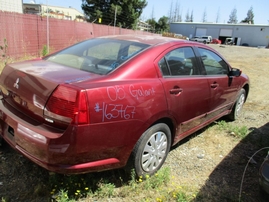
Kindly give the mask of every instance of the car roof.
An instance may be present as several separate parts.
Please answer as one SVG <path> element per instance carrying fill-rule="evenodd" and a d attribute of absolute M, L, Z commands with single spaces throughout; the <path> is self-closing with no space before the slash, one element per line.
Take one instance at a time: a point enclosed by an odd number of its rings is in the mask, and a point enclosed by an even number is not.
<path fill-rule="evenodd" d="M 172 42 L 174 42 L 175 41 L 184 43 L 187 40 L 181 39 L 170 37 L 164 37 L 160 35 L 110 35 L 108 36 L 97 37 L 100 38 L 112 39 L 123 40 L 132 41 L 146 44 L 151 45 L 155 45 L 163 43 Z"/>

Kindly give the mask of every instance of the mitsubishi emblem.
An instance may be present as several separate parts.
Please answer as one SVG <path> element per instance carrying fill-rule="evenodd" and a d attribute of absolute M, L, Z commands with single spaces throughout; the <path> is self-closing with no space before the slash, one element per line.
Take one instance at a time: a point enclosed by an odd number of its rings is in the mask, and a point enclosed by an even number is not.
<path fill-rule="evenodd" d="M 18 77 L 16 80 L 16 81 L 13 86 L 18 89 L 19 89 L 19 81 L 20 81 Z"/>

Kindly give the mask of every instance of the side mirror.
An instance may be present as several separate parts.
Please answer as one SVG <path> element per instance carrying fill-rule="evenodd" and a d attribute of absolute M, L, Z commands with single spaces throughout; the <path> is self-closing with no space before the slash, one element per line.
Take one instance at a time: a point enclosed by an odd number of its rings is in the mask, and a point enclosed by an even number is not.
<path fill-rule="evenodd" d="M 241 75 L 242 71 L 241 70 L 236 68 L 232 68 L 230 72 L 229 71 L 229 76 L 233 76 L 238 77 Z"/>

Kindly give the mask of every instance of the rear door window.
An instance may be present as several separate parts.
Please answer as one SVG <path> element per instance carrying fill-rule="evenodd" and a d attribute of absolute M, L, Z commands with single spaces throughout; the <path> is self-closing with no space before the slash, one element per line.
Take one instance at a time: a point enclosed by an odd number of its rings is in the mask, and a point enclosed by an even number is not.
<path fill-rule="evenodd" d="M 164 58 L 162 58 L 159 62 L 159 67 L 161 70 L 164 76 L 187 76 L 198 75 L 200 74 L 199 69 L 197 65 L 196 58 L 192 48 L 190 47 L 184 47 L 182 48 L 178 48 L 166 54 Z"/>

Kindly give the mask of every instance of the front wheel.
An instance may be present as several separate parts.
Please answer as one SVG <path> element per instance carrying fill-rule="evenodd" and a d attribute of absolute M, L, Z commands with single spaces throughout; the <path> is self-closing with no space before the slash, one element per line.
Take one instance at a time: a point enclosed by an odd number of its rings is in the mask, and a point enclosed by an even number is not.
<path fill-rule="evenodd" d="M 171 141 L 171 132 L 168 126 L 162 122 L 158 124 L 154 125 L 144 132 L 136 144 L 132 154 L 133 156 L 133 163 L 137 177 L 138 176 L 152 175 L 158 171 L 163 164 L 167 156 L 170 149 Z"/>
<path fill-rule="evenodd" d="M 245 89 L 242 88 L 240 91 L 239 95 L 233 108 L 231 112 L 228 116 L 229 119 L 233 121 L 237 119 L 238 119 L 239 115 L 240 116 L 243 106 L 245 102 L 246 97 L 246 93 Z"/>

